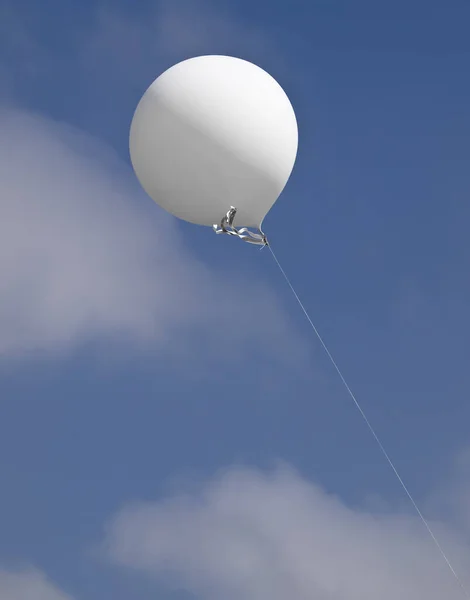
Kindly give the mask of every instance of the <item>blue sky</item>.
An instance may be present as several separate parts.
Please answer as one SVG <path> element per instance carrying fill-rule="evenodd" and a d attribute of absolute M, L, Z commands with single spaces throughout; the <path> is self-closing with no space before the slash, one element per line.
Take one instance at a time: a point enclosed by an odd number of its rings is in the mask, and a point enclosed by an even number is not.
<path fill-rule="evenodd" d="M 420 525 L 268 254 L 166 216 L 140 189 L 130 169 L 127 146 L 129 124 L 137 102 L 154 77 L 175 62 L 199 54 L 232 54 L 258 63 L 281 83 L 293 103 L 299 122 L 299 155 L 291 180 L 264 223 L 274 249 L 413 494 L 437 530 L 463 580 L 470 586 L 469 321 L 470 84 L 468 78 L 470 5 L 465 1 L 425 1 L 198 2 L 96 2 L 0 0 L 0 600 L 101 600 L 278 599 L 461 598 L 461 593 Z"/>

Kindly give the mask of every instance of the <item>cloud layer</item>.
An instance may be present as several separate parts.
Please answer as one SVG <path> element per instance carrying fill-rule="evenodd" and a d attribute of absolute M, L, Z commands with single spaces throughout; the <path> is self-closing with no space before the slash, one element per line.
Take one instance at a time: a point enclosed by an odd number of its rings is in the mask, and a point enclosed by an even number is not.
<path fill-rule="evenodd" d="M 242 279 L 234 271 L 229 280 L 213 273 L 186 250 L 181 240 L 175 220 L 168 217 L 144 196 L 128 167 L 104 144 L 72 127 L 29 113 L 3 108 L 0 112 L 0 204 L 2 217 L 0 223 L 0 355 L 26 352 L 67 350 L 88 339 L 115 338 L 159 345 L 168 354 L 197 333 L 208 346 L 220 344 L 220 330 L 226 331 L 228 314 L 232 325 L 228 343 L 234 347 L 261 335 L 269 343 L 256 350 L 278 356 L 293 356 L 295 344 L 286 353 L 286 348 L 294 340 L 289 323 L 272 293 L 261 283 L 251 282 L 248 295 L 242 288 Z"/>
<path fill-rule="evenodd" d="M 342 501 L 303 479 L 290 469 L 282 468 L 269 474 L 247 469 L 232 469 L 188 494 L 171 496 L 159 502 L 131 506 L 119 513 L 111 523 L 106 540 L 106 552 L 115 563 L 143 571 L 164 581 L 168 586 L 187 589 L 202 599 L 255 600 L 392 600 L 437 600 L 462 597 L 459 588 L 420 522 L 413 516 L 369 512 L 347 507 Z M 459 571 L 470 585 L 470 548 L 458 534 L 439 523 L 432 524 Z"/>
<path fill-rule="evenodd" d="M 154 311 L 163 318 L 177 308 L 168 304 L 168 296 L 157 293 L 162 279 L 171 267 L 171 259 L 157 259 L 163 236 L 152 228 L 127 202 L 137 191 L 130 186 L 126 171 L 104 146 L 76 130 L 40 117 L 4 109 L 0 114 L 2 137 L 0 144 L 0 201 L 2 212 L 0 227 L 0 292 L 2 299 L 0 310 L 0 352 L 40 348 L 55 344 L 66 345 L 95 331 L 103 332 L 118 331 L 143 336 L 161 333 L 151 320 Z M 153 261 L 159 264 L 160 277 L 154 277 Z"/>
<path fill-rule="evenodd" d="M 13 571 L 0 570 L 0 596 L 1 600 L 72 600 L 71 597 L 60 590 L 53 584 L 49 581 L 43 573 L 34 569 L 27 569 L 29 570 Z"/>

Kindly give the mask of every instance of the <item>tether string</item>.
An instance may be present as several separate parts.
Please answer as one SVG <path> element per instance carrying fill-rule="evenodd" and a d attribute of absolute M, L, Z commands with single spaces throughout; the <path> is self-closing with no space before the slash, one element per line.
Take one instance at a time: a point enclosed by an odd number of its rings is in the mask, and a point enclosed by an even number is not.
<path fill-rule="evenodd" d="M 387 452 L 357 399 L 350 387 L 312 320 L 273 250 L 271 244 L 267 245 L 275 261 L 285 280 L 295 297 L 299 305 L 323 348 L 335 369 L 348 393 L 357 408 L 385 458 L 395 475 L 433 541 L 446 563 L 451 572 L 467 599 L 470 600 L 470 594 L 457 574 L 450 561 L 428 522 L 422 513 Z"/>

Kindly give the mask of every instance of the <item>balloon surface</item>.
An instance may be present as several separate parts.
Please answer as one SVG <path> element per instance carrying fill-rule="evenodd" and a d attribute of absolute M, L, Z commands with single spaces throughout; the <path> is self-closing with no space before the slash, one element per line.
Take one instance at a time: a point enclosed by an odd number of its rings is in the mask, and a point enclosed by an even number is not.
<path fill-rule="evenodd" d="M 188 59 L 169 68 L 150 85 L 137 106 L 130 129 L 130 157 L 136 175 L 145 191 L 160 206 L 177 217 L 196 224 L 211 226 L 220 222 L 232 205 L 237 209 L 235 220 L 237 226 L 258 227 L 284 188 L 294 166 L 298 143 L 297 123 L 292 105 L 280 85 L 266 72 L 252 63 L 234 57 L 211 55 Z"/>

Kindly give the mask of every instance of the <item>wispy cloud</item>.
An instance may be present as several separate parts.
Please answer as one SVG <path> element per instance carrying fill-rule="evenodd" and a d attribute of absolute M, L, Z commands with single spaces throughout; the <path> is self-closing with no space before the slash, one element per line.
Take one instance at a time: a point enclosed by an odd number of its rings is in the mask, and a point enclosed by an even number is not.
<path fill-rule="evenodd" d="M 143 571 L 172 587 L 185 589 L 206 600 L 225 598 L 232 600 L 369 600 L 384 599 L 435 600 L 460 597 L 460 591 L 421 523 L 413 516 L 389 512 L 374 513 L 348 507 L 345 503 L 304 479 L 289 468 L 283 467 L 268 474 L 254 469 L 231 469 L 187 494 L 171 496 L 157 502 L 131 506 L 119 513 L 109 527 L 105 545 L 108 555 L 115 563 Z M 439 521 L 432 524 L 461 574 L 470 585 L 470 548 L 461 535 Z"/>
<path fill-rule="evenodd" d="M 88 42 L 82 55 L 86 64 L 90 64 L 90 59 L 97 56 L 106 61 L 108 67 L 114 66 L 125 77 L 139 76 L 147 68 L 155 69 L 192 55 L 218 53 L 243 54 L 245 58 L 271 62 L 284 63 L 282 55 L 272 38 L 260 28 L 234 17 L 231 10 L 224 9 L 224 4 L 205 1 L 181 1 L 176 4 L 170 0 L 160 0 L 144 13 L 137 10 L 131 15 L 107 8 L 97 7 L 94 24 L 90 31 Z"/>
<path fill-rule="evenodd" d="M 3 600 L 72 600 L 72 598 L 49 581 L 43 572 L 35 569 L 31 569 L 14 571 L 0 569 L 0 598 Z"/>
<path fill-rule="evenodd" d="M 175 221 L 153 205 L 140 189 L 129 167 L 119 160 L 108 146 L 69 126 L 24 112 L 2 109 L 0 113 L 0 202 L 2 217 L 0 224 L 0 355 L 39 351 L 69 350 L 85 340 L 117 338 L 160 345 L 168 353 L 195 335 L 203 335 L 206 342 L 220 345 L 219 331 L 226 331 L 227 315 L 231 315 L 232 325 L 229 342 L 234 348 L 260 335 L 268 343 L 256 350 L 280 357 L 295 337 L 283 311 L 268 288 L 261 283 L 254 283 L 246 295 L 235 272 L 229 282 L 222 279 L 194 257 L 184 246 Z"/>

